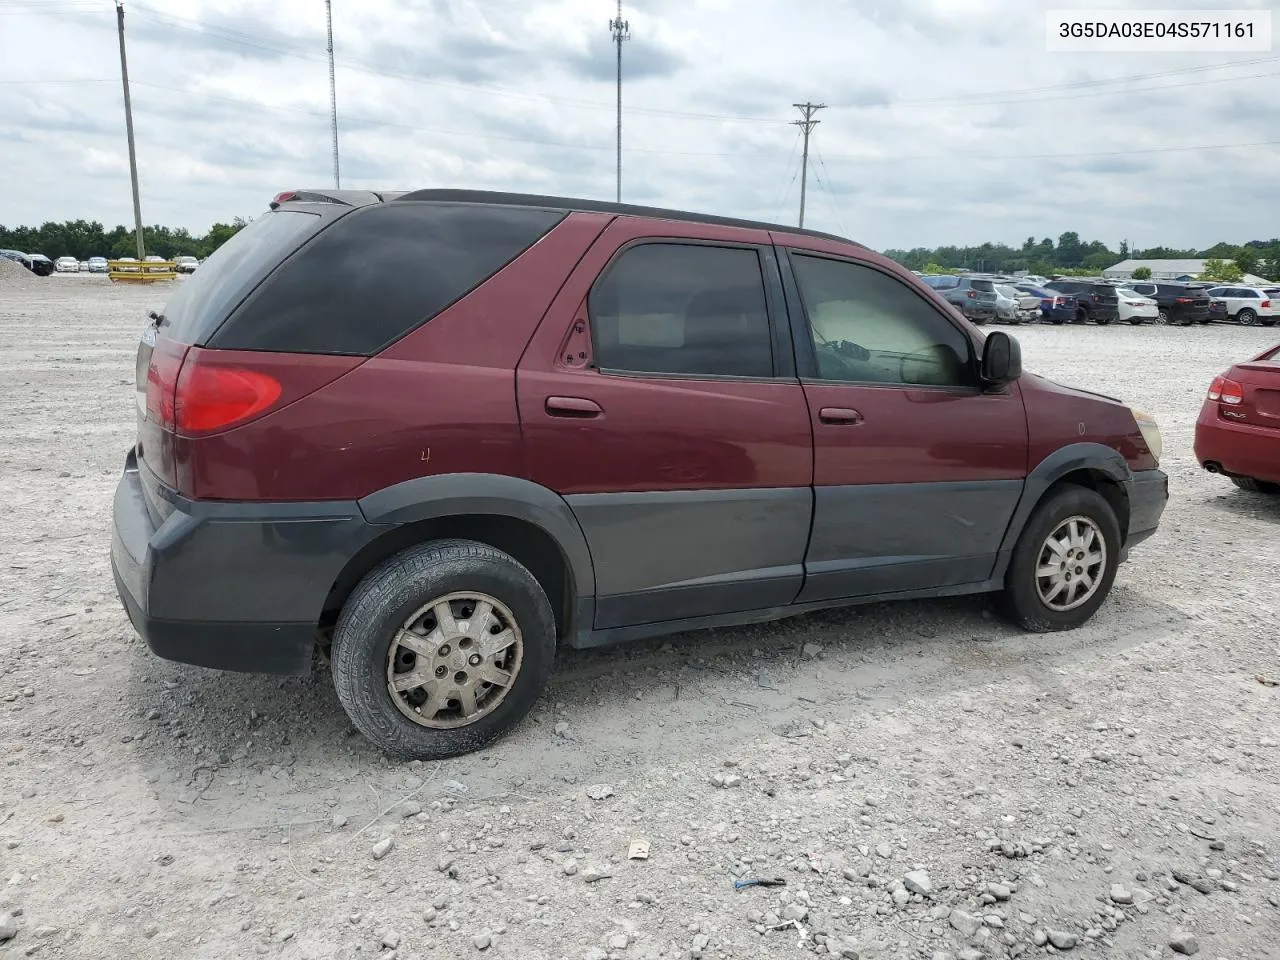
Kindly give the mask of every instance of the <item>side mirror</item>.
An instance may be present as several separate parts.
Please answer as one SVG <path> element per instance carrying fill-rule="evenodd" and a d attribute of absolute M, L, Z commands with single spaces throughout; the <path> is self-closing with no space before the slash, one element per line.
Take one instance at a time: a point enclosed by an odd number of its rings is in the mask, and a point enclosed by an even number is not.
<path fill-rule="evenodd" d="M 1003 331 L 996 330 L 989 332 L 985 340 L 982 353 L 980 374 L 983 381 L 992 385 L 1002 384 L 1018 379 L 1022 372 L 1021 348 L 1018 341 Z"/>

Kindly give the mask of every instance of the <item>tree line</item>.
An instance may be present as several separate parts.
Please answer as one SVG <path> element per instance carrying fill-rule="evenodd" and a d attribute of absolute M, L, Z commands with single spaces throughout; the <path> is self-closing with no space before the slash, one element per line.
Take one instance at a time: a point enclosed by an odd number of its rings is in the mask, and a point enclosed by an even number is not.
<path fill-rule="evenodd" d="M 94 256 L 100 256 L 112 259 L 137 256 L 136 234 L 133 229 L 121 225 L 107 231 L 99 221 L 74 220 L 60 223 L 48 222 L 39 227 L 6 227 L 0 224 L 0 249 L 14 249 L 26 253 L 39 253 L 54 259 L 64 256 L 70 256 L 82 261 Z M 216 223 L 203 235 L 193 235 L 185 228 L 174 228 L 158 225 L 144 227 L 145 255 L 157 255 L 167 259 L 184 255 L 205 258 L 246 224 L 248 220 L 238 217 L 230 223 Z"/>
<path fill-rule="evenodd" d="M 1227 265 L 1234 263 L 1241 272 L 1260 275 L 1273 280 L 1280 280 L 1280 238 L 1250 241 L 1240 246 L 1222 242 L 1203 250 L 1158 247 L 1131 250 L 1125 241 L 1114 251 L 1100 241 L 1083 242 L 1076 232 L 1063 232 L 1055 243 L 1051 238 L 1028 237 L 1019 249 L 999 242 L 970 247 L 945 246 L 936 248 L 892 249 L 884 251 L 885 255 L 910 269 L 925 272 L 942 272 L 959 269 L 1004 273 L 1022 270 L 1042 275 L 1079 273 L 1095 274 L 1125 259 L 1216 259 Z"/>

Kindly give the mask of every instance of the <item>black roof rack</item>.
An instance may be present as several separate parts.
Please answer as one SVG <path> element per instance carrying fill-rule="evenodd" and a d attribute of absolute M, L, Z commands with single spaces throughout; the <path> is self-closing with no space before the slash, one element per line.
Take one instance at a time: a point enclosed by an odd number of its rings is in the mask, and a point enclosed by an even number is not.
<path fill-rule="evenodd" d="M 691 222 L 713 225 L 760 229 L 819 238 L 866 247 L 845 237 L 791 226 L 668 209 L 602 201 L 541 195 L 475 190 L 449 189 L 425 189 L 395 195 L 383 194 L 388 199 L 408 201 L 426 201 L 539 207 L 574 212 L 591 212 Z"/>

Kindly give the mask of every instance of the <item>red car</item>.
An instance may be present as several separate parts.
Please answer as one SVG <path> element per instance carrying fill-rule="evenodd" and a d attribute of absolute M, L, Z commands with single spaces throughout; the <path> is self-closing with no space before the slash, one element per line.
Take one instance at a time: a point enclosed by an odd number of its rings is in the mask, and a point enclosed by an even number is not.
<path fill-rule="evenodd" d="M 1213 379 L 1198 420 L 1195 437 L 1195 453 L 1198 461 L 1208 472 L 1229 476 L 1238 487 L 1251 491 L 1280 493 L 1280 348 L 1278 344 L 1248 361 L 1234 365 L 1224 374 Z"/>
<path fill-rule="evenodd" d="M 326 191 L 284 194 L 185 281 L 145 331 L 136 358 L 138 433 L 115 496 L 112 559 L 122 605 L 155 654 L 178 661 L 233 670 L 304 674 L 325 648 L 339 700 L 359 730 L 395 757 L 441 758 L 475 749 L 520 721 L 542 692 L 558 647 L 587 647 L 877 600 L 994 593 L 1011 620 L 1034 632 L 1077 628 L 1100 608 L 1128 551 L 1155 532 L 1168 496 L 1156 423 L 1119 401 L 1023 373 L 1018 342 L 1000 330 L 983 335 L 948 302 L 899 265 L 850 240 L 784 226 L 589 200 L 429 189 L 405 194 Z"/>

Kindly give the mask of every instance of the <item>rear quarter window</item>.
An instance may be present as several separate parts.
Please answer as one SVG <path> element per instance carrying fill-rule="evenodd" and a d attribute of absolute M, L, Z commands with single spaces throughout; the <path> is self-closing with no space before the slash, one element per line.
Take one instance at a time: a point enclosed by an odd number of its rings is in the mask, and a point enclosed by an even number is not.
<path fill-rule="evenodd" d="M 983 292 L 994 292 L 995 288 L 993 282 L 988 280 L 970 280 L 970 286 L 974 289 Z"/>
<path fill-rule="evenodd" d="M 369 356 L 426 322 L 470 292 L 535 243 L 565 217 L 565 212 L 513 206 L 394 201 L 364 207 L 337 221 L 285 262 L 236 312 L 210 345 L 228 349 Z"/>

